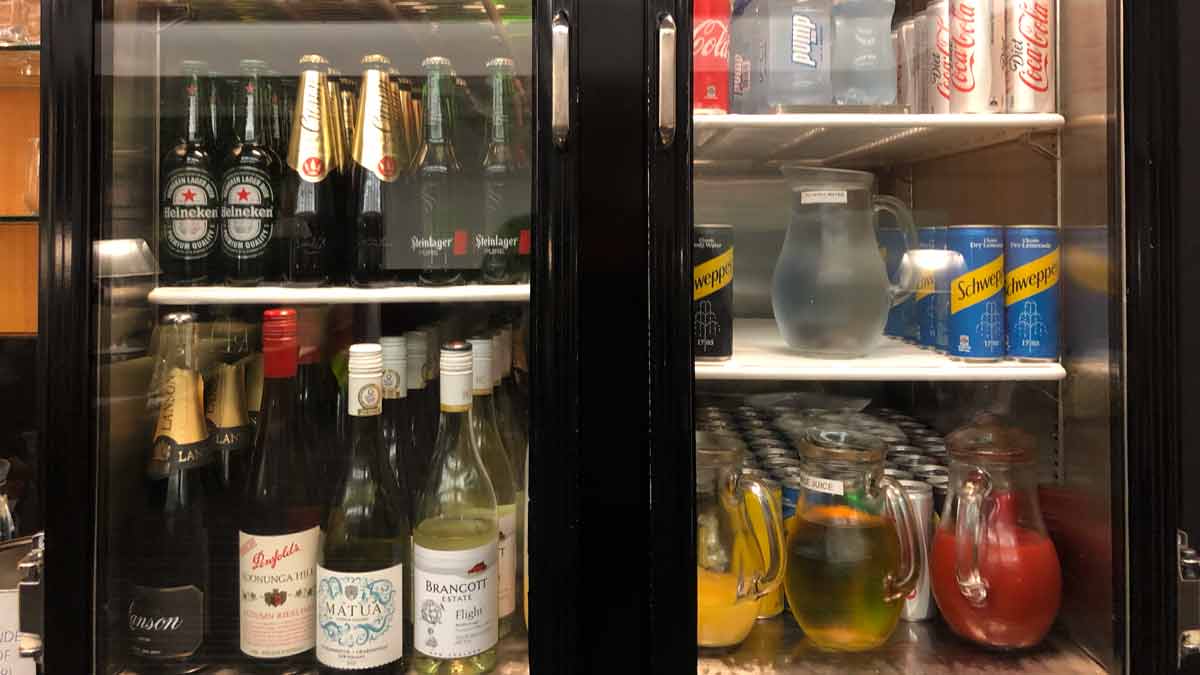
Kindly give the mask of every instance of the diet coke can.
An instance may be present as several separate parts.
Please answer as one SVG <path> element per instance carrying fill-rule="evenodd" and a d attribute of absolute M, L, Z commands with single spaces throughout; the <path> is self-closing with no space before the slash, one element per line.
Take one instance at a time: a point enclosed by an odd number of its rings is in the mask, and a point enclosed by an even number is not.
<path fill-rule="evenodd" d="M 916 33 L 917 24 L 915 19 L 911 18 L 900 22 L 893 33 L 896 45 L 898 97 L 898 102 L 908 107 L 909 112 L 919 112 L 918 103 L 917 85 L 918 49 Z"/>
<path fill-rule="evenodd" d="M 931 486 L 922 481 L 900 480 L 896 481 L 904 490 L 913 507 L 918 530 L 917 539 L 924 552 L 922 559 L 923 565 L 915 588 L 905 600 L 901 616 L 904 621 L 920 621 L 932 618 L 937 611 L 931 595 L 931 583 L 929 571 L 929 558 L 933 534 L 933 499 Z"/>
<path fill-rule="evenodd" d="M 1005 81 L 1003 68 L 1004 0 L 950 0 L 950 13 L 951 85 L 950 110 L 954 113 L 980 113 L 1003 112 L 1005 95 Z"/>
<path fill-rule="evenodd" d="M 694 4 L 693 25 L 693 109 L 695 113 L 723 114 L 729 111 L 729 66 L 731 9 L 729 0 L 696 0 Z"/>
<path fill-rule="evenodd" d="M 924 113 L 950 113 L 951 71 L 949 0 L 935 0 L 927 4 L 925 24 L 926 35 L 925 46 L 927 50 L 926 78 L 924 83 L 926 105 Z"/>
<path fill-rule="evenodd" d="M 1004 56 L 1006 77 L 1006 99 L 1008 111 L 1016 113 L 1053 113 L 1056 108 L 1054 80 L 1055 76 L 1055 13 L 1053 0 L 1006 0 L 1007 43 Z"/>

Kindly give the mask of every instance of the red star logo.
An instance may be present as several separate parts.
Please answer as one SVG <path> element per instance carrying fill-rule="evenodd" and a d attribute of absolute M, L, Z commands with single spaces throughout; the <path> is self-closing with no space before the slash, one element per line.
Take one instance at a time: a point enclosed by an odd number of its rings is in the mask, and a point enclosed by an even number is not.
<path fill-rule="evenodd" d="M 237 194 L 240 201 L 247 201 L 249 196 L 249 192 L 243 187 Z"/>
<path fill-rule="evenodd" d="M 194 96 L 197 92 L 197 88 L 195 84 L 189 84 L 186 89 L 186 93 L 190 96 Z"/>
<path fill-rule="evenodd" d="M 254 87 L 253 83 L 249 82 L 248 81 L 245 87 L 245 91 L 248 93 L 253 93 L 254 91 Z"/>
<path fill-rule="evenodd" d="M 186 192 L 183 193 L 183 197 L 186 202 L 194 202 L 195 192 L 189 188 Z"/>

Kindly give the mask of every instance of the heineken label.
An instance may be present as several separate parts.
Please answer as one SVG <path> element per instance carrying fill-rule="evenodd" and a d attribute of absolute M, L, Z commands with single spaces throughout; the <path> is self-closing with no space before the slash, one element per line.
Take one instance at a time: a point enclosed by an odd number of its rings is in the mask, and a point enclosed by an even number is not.
<path fill-rule="evenodd" d="M 198 259 L 209 255 L 215 246 L 218 232 L 219 205 L 217 185 L 209 172 L 195 167 L 187 167 L 171 171 L 166 178 L 161 203 L 161 240 L 166 250 L 173 256 L 180 259 Z"/>
<path fill-rule="evenodd" d="M 264 252 L 271 238 L 276 216 L 276 202 L 274 188 L 268 174 L 259 168 L 250 166 L 235 166 L 226 173 L 222 185 L 223 205 L 221 209 L 224 226 L 222 230 L 221 245 L 226 255 L 236 258 L 246 258 L 257 257 Z"/>

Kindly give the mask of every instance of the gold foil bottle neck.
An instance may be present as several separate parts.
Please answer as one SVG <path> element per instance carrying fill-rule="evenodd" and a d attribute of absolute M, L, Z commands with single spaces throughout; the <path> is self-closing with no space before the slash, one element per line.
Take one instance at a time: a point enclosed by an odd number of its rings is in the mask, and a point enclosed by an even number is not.
<path fill-rule="evenodd" d="M 200 442 L 209 438 L 203 411 L 203 382 L 197 371 L 181 368 L 172 368 L 163 386 L 161 394 L 161 404 L 153 439 L 170 438 L 175 444 L 182 445 Z"/>
<path fill-rule="evenodd" d="M 307 54 L 302 56 L 299 60 L 299 65 L 323 65 L 327 66 L 329 62 L 326 58 L 318 54 Z"/>
<path fill-rule="evenodd" d="M 209 421 L 217 428 L 231 428 L 244 426 L 249 423 L 246 408 L 242 369 L 239 364 L 220 364 L 216 365 L 215 385 L 213 395 L 209 397 L 209 405 L 206 413 Z"/>
<path fill-rule="evenodd" d="M 263 365 L 263 357 L 261 353 L 256 353 L 242 359 L 239 363 L 242 369 L 244 380 L 245 402 L 247 412 L 256 414 L 260 411 L 263 391 L 263 380 L 264 376 Z"/>
<path fill-rule="evenodd" d="M 318 67 L 306 67 L 301 72 L 288 152 L 288 165 L 305 181 L 315 183 L 323 181 L 338 164 L 331 105 L 325 73 Z"/>
<path fill-rule="evenodd" d="M 354 131 L 352 156 L 355 162 L 382 181 L 393 182 L 399 178 L 407 163 L 402 161 L 397 131 L 393 122 L 392 107 L 395 101 L 386 71 L 368 66 L 363 72 Z M 364 64 L 369 57 L 364 57 Z"/>

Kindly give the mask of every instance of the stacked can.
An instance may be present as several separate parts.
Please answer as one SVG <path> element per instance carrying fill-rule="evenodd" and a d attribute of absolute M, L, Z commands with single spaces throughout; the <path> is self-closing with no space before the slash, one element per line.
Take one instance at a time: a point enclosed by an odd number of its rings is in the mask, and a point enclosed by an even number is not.
<path fill-rule="evenodd" d="M 902 261 L 907 249 L 904 233 L 898 226 L 884 226 L 877 229 L 877 241 L 883 253 L 886 274 L 892 283 L 896 283 Z M 890 308 L 884 328 L 885 335 L 906 339 L 910 332 L 910 325 L 914 316 L 912 299 L 910 298 L 895 305 Z"/>
<path fill-rule="evenodd" d="M 905 600 L 901 615 L 905 621 L 920 621 L 932 618 L 936 612 L 936 607 L 931 596 L 929 569 L 929 561 L 933 532 L 933 499 L 931 487 L 926 482 L 915 480 L 900 480 L 899 484 L 904 490 L 912 505 L 918 528 L 917 539 L 924 551 L 921 574 L 915 587 Z"/>
<path fill-rule="evenodd" d="M 909 18 L 898 23 L 893 33 L 895 37 L 897 72 L 897 102 L 904 106 L 912 113 L 920 112 L 918 90 L 920 89 L 918 76 L 919 60 L 917 29 L 917 22 L 915 18 Z"/>
<path fill-rule="evenodd" d="M 1006 353 L 1009 358 L 1025 361 L 1053 361 L 1059 357 L 1060 271 L 1060 247 L 1057 227 L 1041 225 L 1015 225 L 1007 228 L 1005 256 Z"/>
<path fill-rule="evenodd" d="M 947 249 L 954 254 L 950 267 L 948 334 L 948 354 L 955 358 L 974 361 L 994 361 L 1003 357 L 1005 324 L 1003 307 L 1004 297 L 1004 230 L 998 225 L 954 225 L 947 229 Z"/>
<path fill-rule="evenodd" d="M 1005 27 L 1005 11 L 1004 0 L 950 0 L 949 7 L 950 19 L 951 81 L 950 111 L 954 113 L 992 113 L 1004 111 L 1006 84 L 1002 51 Z"/>
<path fill-rule="evenodd" d="M 1009 113 L 1049 113 L 1055 111 L 1055 3 L 1051 0 L 1006 0 L 1006 43 L 1005 47 L 1006 85 L 1006 107 Z"/>
<path fill-rule="evenodd" d="M 933 0 L 927 4 L 925 12 L 925 46 L 928 56 L 924 65 L 925 113 L 949 113 L 951 94 L 951 68 L 949 0 Z"/>
<path fill-rule="evenodd" d="M 931 255 L 927 254 L 918 258 L 919 275 L 917 289 L 915 295 L 915 311 L 918 330 L 917 342 L 921 347 L 934 350 L 944 349 L 945 339 L 945 322 L 943 305 L 948 302 L 944 255 L 935 254 Z M 922 251 L 943 252 L 946 247 L 946 227 L 924 226 L 918 229 L 918 245 Z"/>

